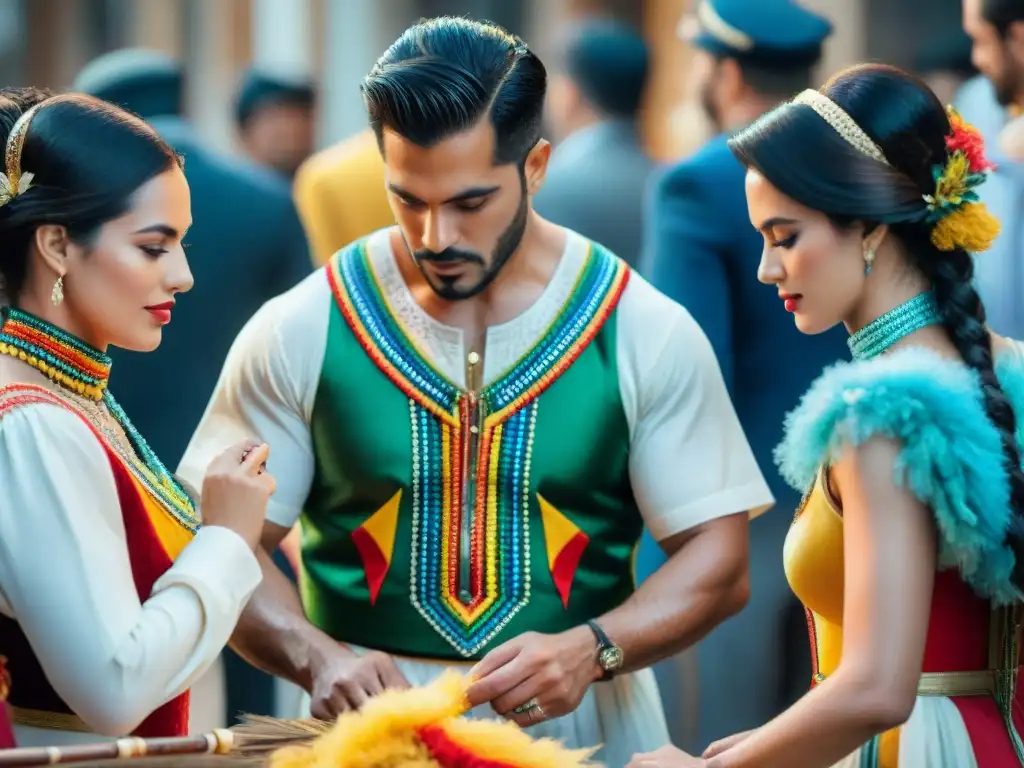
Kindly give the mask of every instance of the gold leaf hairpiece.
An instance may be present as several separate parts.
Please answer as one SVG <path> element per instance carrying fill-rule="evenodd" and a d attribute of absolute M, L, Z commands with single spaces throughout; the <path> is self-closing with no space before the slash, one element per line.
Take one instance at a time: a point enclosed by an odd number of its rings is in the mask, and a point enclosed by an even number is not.
<path fill-rule="evenodd" d="M 5 173 L 0 173 L 0 207 L 8 203 L 20 194 L 24 194 L 31 186 L 35 175 L 30 172 L 23 172 L 21 166 L 21 156 L 30 122 L 44 102 L 39 102 L 21 115 L 15 123 L 7 139 L 4 152 L 5 166 Z"/>

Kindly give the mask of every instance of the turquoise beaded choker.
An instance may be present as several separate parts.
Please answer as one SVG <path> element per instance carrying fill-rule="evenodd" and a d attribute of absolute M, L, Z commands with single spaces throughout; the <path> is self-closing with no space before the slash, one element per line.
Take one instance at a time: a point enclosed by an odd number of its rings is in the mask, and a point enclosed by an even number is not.
<path fill-rule="evenodd" d="M 929 291 L 918 295 L 901 305 L 885 313 L 850 336 L 847 343 L 854 359 L 860 360 L 873 358 L 886 350 L 901 339 L 924 327 L 942 322 L 933 293 Z"/>

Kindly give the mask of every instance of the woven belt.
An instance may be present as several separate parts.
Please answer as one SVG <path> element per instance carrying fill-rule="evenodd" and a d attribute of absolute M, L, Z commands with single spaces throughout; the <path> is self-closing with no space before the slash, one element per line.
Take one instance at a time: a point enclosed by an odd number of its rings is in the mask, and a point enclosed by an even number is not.
<path fill-rule="evenodd" d="M 991 670 L 943 672 L 924 673 L 921 677 L 918 688 L 918 696 L 937 696 L 948 697 L 990 695 L 994 696 L 996 691 L 995 673 Z"/>
<path fill-rule="evenodd" d="M 79 717 L 73 714 L 57 713 L 11 706 L 9 707 L 12 724 L 19 726 L 36 728 L 85 733 L 90 733 L 92 729 Z"/>
<path fill-rule="evenodd" d="M 977 671 L 962 671 L 923 673 L 920 678 L 917 692 L 917 696 L 940 697 L 975 696 L 987 695 L 996 696 L 995 674 L 994 670 L 979 670 Z M 824 681 L 826 677 L 820 674 L 815 677 L 815 685 Z"/>

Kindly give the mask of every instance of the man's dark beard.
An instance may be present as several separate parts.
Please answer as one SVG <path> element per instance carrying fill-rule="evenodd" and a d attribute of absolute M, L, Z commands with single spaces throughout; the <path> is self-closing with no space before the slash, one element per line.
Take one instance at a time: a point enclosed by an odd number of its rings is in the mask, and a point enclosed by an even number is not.
<path fill-rule="evenodd" d="M 1000 81 L 992 80 L 995 96 L 999 104 L 1004 107 L 1014 105 L 1018 99 L 1020 78 L 1015 71 L 1011 69 L 1007 69 L 1004 73 Z"/>
<path fill-rule="evenodd" d="M 485 266 L 485 260 L 478 254 L 452 247 L 438 253 L 425 249 L 420 249 L 412 253 L 415 262 L 432 290 L 444 299 L 453 301 L 464 300 L 479 294 L 489 286 L 518 248 L 524 235 L 529 213 L 529 200 L 526 189 L 525 174 L 521 178 L 521 201 L 514 217 L 509 225 L 499 238 L 489 266 Z M 425 268 L 425 263 L 445 264 L 459 261 L 479 265 L 483 270 L 479 280 L 473 285 L 461 288 L 456 285 L 461 276 L 457 275 L 438 275 L 433 277 Z"/>
<path fill-rule="evenodd" d="M 1017 61 L 1009 49 L 1008 45 L 1005 40 L 1002 44 L 1001 58 L 1003 65 L 1001 75 L 999 79 L 989 76 L 988 80 L 992 84 L 995 97 L 1001 106 L 1006 107 L 1016 104 L 1020 96 L 1022 81 L 1024 81 L 1024 74 L 1018 69 Z"/>

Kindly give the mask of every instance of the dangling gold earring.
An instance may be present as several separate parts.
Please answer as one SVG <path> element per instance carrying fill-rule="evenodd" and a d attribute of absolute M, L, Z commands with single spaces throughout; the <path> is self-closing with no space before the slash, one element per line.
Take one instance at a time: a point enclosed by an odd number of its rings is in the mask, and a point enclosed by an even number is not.
<path fill-rule="evenodd" d="M 875 248 L 870 248 L 865 252 L 864 257 L 865 267 L 864 274 L 869 275 L 871 271 L 874 259 L 875 259 Z"/>
<path fill-rule="evenodd" d="M 56 306 L 61 304 L 64 300 L 63 283 L 63 275 L 60 275 L 54 285 L 51 295 L 51 301 Z"/>

